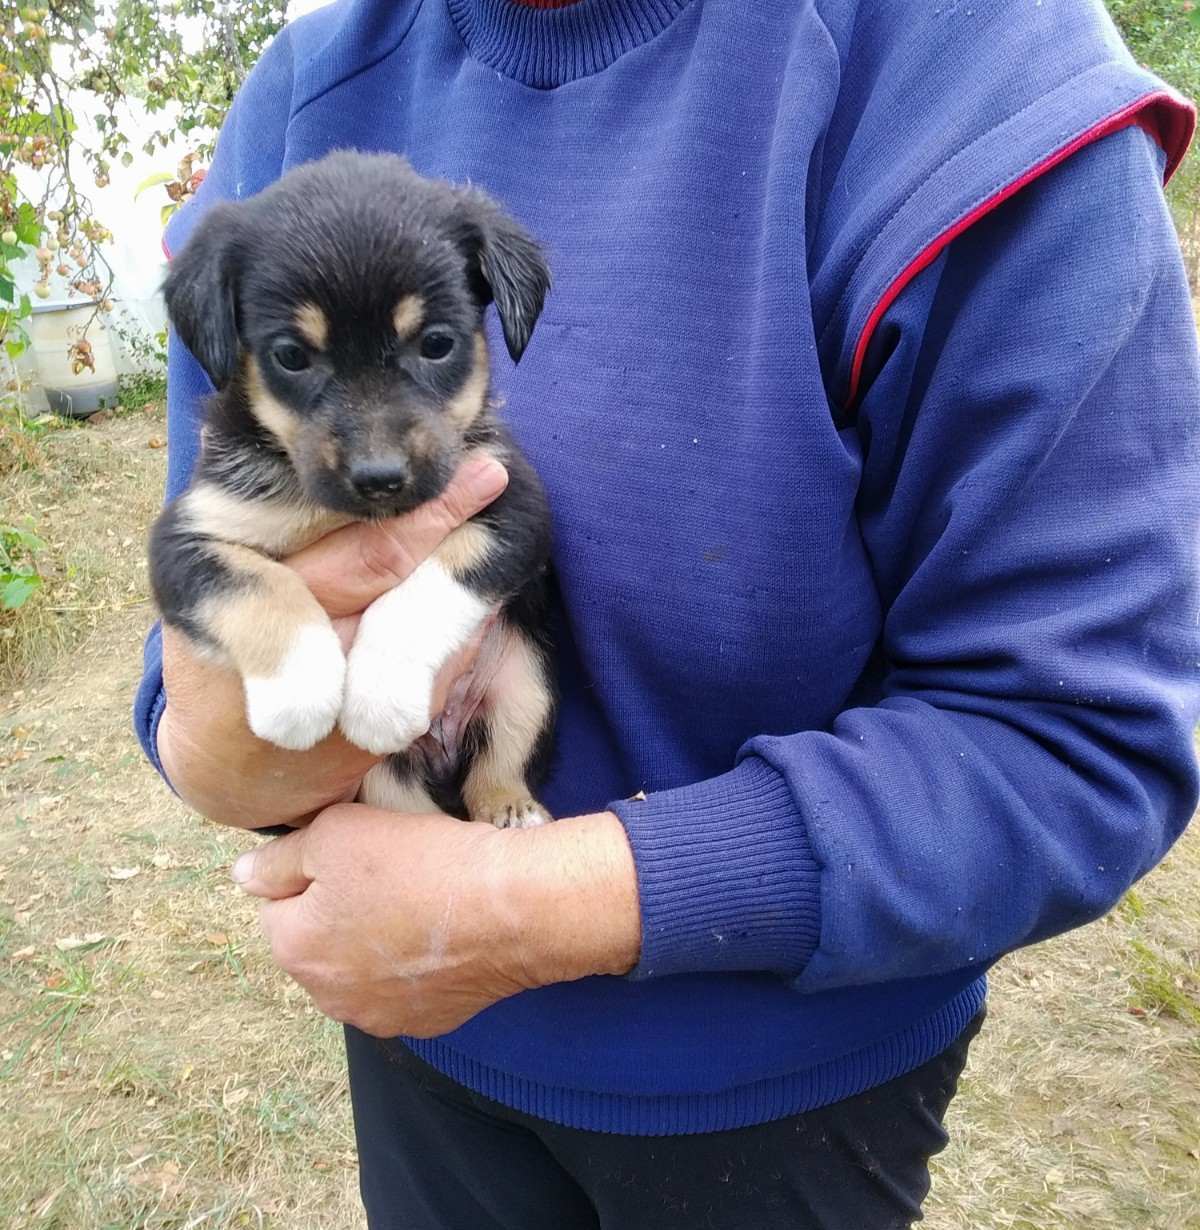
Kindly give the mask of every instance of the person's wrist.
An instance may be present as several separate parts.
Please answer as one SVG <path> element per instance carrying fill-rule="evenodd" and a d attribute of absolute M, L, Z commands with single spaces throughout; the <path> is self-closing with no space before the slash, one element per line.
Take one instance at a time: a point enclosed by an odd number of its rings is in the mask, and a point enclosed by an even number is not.
<path fill-rule="evenodd" d="M 624 828 L 615 815 L 608 812 L 562 820 L 537 829 L 504 831 L 507 849 L 503 864 L 505 887 L 502 925 L 507 933 L 506 942 L 520 966 L 524 980 L 535 987 L 599 974 L 624 975 L 636 965 L 640 952 L 641 928 L 636 871 Z"/>

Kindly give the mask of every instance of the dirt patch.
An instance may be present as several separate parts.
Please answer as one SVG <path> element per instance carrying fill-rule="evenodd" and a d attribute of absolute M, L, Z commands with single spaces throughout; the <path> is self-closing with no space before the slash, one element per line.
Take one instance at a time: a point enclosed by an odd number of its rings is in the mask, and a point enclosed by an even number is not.
<path fill-rule="evenodd" d="M 129 727 L 129 705 L 140 670 L 140 643 L 152 615 L 145 599 L 141 541 L 161 492 L 163 452 L 146 444 L 164 435 L 161 416 L 120 418 L 88 430 L 86 465 L 75 454 L 79 432 L 54 442 L 61 468 L 24 485 L 22 498 L 41 521 L 54 504 L 64 565 L 89 578 L 84 618 L 66 624 L 57 660 L 0 703 L 0 1222 L 40 1230 L 184 1230 L 232 1227 L 344 1230 L 362 1226 L 340 1036 L 270 964 L 250 905 L 230 884 L 226 868 L 253 840 L 192 818 L 147 769 Z M 1118 911 L 1097 925 L 1008 959 L 994 976 L 990 1015 L 948 1119 L 953 1143 L 937 1161 L 926 1223 L 937 1230 L 1200 1229 L 1200 1031 L 1188 1013 L 1200 1004 L 1200 836 L 1192 833 Z"/>

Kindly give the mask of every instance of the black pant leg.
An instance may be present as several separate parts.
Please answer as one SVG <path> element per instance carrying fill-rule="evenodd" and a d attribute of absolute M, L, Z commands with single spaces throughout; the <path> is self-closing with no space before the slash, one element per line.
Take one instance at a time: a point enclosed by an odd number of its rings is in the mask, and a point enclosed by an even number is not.
<path fill-rule="evenodd" d="M 427 1067 L 401 1045 L 383 1043 L 347 1027 L 346 1040 L 360 1171 L 360 1187 L 370 1230 L 597 1230 L 598 1222 L 588 1200 L 529 1127 Z"/>
<path fill-rule="evenodd" d="M 951 1047 L 917 1070 L 864 1093 L 829 1106 L 764 1125 L 710 1134 L 656 1138 L 618 1136 L 540 1125 L 538 1133 L 564 1168 L 578 1181 L 597 1210 L 602 1230 L 905 1230 L 916 1221 L 929 1190 L 929 1160 L 948 1142 L 942 1121 L 966 1061 L 967 1049 L 982 1022 L 982 1013 Z"/>
<path fill-rule="evenodd" d="M 459 1086 L 397 1044 L 380 1043 L 348 1028 L 347 1041 L 363 1195 L 371 1230 L 908 1230 L 929 1190 L 928 1160 L 947 1143 L 942 1121 L 982 1019 L 982 1012 L 953 1045 L 918 1070 L 850 1099 L 772 1123 L 732 1131 L 676 1137 L 622 1136 L 561 1127 L 504 1107 Z"/>

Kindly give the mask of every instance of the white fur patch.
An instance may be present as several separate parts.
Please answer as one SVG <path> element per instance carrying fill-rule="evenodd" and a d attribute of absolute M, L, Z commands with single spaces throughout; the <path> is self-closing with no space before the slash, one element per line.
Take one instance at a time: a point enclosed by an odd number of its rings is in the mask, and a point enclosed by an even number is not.
<path fill-rule="evenodd" d="M 307 750 L 333 731 L 342 704 L 346 669 L 346 661 L 337 635 L 329 624 L 307 624 L 299 631 L 278 672 L 271 676 L 246 676 L 244 680 L 248 720 L 251 730 L 259 737 L 285 749 Z"/>
<path fill-rule="evenodd" d="M 353 743 L 375 754 L 403 751 L 428 730 L 433 716 L 431 709 L 432 688 L 438 671 L 472 636 L 491 609 L 484 600 L 452 577 L 438 561 L 431 559 L 420 565 L 404 583 L 375 600 L 364 612 L 348 660 L 345 697 L 339 721 L 343 733 Z"/>

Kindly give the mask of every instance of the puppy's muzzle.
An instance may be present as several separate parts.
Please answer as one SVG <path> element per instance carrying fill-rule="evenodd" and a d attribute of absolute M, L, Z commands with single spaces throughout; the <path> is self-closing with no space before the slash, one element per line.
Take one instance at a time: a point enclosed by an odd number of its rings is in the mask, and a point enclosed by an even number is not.
<path fill-rule="evenodd" d="M 349 471 L 349 479 L 356 492 L 366 499 L 377 502 L 393 499 L 408 487 L 412 480 L 411 469 L 406 459 L 394 456 L 389 458 L 363 460 L 352 464 Z"/>

